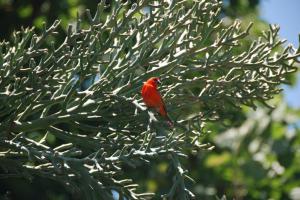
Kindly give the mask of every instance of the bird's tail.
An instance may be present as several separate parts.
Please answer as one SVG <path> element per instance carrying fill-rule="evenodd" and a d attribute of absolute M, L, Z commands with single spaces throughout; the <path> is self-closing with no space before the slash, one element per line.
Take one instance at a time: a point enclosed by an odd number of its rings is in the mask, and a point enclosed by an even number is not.
<path fill-rule="evenodd" d="M 174 127 L 174 123 L 173 122 L 168 115 L 168 113 L 165 117 L 169 126 L 172 128 Z"/>
<path fill-rule="evenodd" d="M 172 128 L 173 128 L 174 124 L 172 120 L 170 118 L 166 110 L 166 108 L 164 104 L 162 104 L 164 105 L 160 107 L 158 111 L 162 117 L 163 116 L 167 121 L 168 125 Z"/>

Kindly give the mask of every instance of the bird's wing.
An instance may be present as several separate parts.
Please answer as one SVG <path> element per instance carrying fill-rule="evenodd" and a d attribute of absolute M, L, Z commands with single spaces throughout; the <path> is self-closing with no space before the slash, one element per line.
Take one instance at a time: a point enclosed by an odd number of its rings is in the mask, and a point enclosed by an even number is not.
<path fill-rule="evenodd" d="M 163 103 L 161 96 L 157 89 L 150 85 L 144 85 L 144 87 L 142 89 L 142 96 L 147 106 L 152 107 L 160 107 Z"/>

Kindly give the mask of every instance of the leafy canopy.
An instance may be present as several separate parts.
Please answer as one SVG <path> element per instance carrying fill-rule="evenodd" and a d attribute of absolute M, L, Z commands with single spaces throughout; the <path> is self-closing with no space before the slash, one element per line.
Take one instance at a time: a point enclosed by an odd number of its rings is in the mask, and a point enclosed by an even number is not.
<path fill-rule="evenodd" d="M 129 4 L 117 1 L 112 8 L 112 13 L 103 18 L 104 2 L 100 3 L 94 16 L 87 10 L 87 22 L 78 18 L 75 25 L 69 25 L 65 41 L 60 44 L 54 43 L 59 20 L 47 29 L 45 25 L 42 34 L 35 34 L 33 29 L 25 29 L 15 33 L 11 42 L 2 42 L 0 54 L 0 74 L 1 144 L 0 165 L 22 177 L 42 176 L 62 183 L 70 193 L 83 195 L 85 199 L 113 199 L 112 194 L 116 194 L 127 199 L 145 199 L 154 195 L 149 193 L 137 192 L 138 187 L 130 177 L 123 173 L 125 168 L 137 168 L 142 165 L 151 165 L 155 159 L 167 159 L 170 163 L 171 185 L 168 192 L 161 197 L 172 199 L 189 199 L 194 196 L 186 185 L 186 181 L 191 179 L 180 160 L 186 158 L 186 152 L 212 148 L 207 144 L 201 144 L 201 137 L 206 131 L 206 122 L 226 119 L 226 112 L 244 105 L 255 108 L 255 102 L 264 103 L 280 92 L 278 86 L 286 81 L 287 75 L 295 71 L 294 63 L 299 55 L 291 46 L 280 51 L 278 47 L 284 42 L 277 38 L 278 26 L 270 26 L 270 30 L 263 33 L 261 37 L 255 38 L 245 52 L 244 39 L 248 36 L 252 23 L 246 30 L 242 30 L 238 20 L 226 28 L 220 18 L 221 2 L 216 0 L 188 1 L 143 1 L 133 4 L 129 9 Z M 139 92 L 143 81 L 152 76 L 160 76 L 165 84 L 159 89 L 164 97 L 170 115 L 176 123 L 172 131 L 164 120 L 151 111 L 147 111 L 141 100 Z M 58 141 L 51 141 L 53 137 Z"/>

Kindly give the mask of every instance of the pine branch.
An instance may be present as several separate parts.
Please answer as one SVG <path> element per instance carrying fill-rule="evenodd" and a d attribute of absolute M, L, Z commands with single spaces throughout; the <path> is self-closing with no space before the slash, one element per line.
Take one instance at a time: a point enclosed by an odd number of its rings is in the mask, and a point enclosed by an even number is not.
<path fill-rule="evenodd" d="M 192 199 L 193 195 L 186 186 L 187 172 L 180 163 L 180 159 L 185 159 L 185 152 L 212 148 L 207 144 L 201 144 L 201 137 L 204 133 L 205 121 L 225 120 L 227 109 L 240 109 L 241 104 L 255 108 L 258 101 L 265 104 L 281 91 L 279 85 L 286 82 L 287 76 L 296 71 L 295 65 L 300 54 L 289 47 L 281 51 L 279 47 L 283 42 L 277 38 L 279 27 L 273 26 L 244 51 L 243 41 L 247 39 L 252 24 L 245 30 L 241 29 L 240 22 L 236 21 L 229 27 L 224 26 L 220 18 L 221 2 L 214 0 L 193 1 L 192 5 L 184 1 L 144 1 L 132 5 L 130 9 L 126 9 L 129 4 L 117 1 L 104 22 L 101 17 L 105 4 L 101 2 L 94 17 L 87 10 L 88 28 L 82 28 L 82 19 L 77 19 L 76 26 L 69 25 L 66 38 L 62 44 L 55 44 L 55 37 L 59 20 L 47 29 L 45 25 L 42 34 L 36 34 L 33 29 L 26 29 L 15 33 L 12 42 L 2 42 L 0 46 L 0 128 L 1 146 L 0 159 L 4 159 L 0 166 L 8 169 L 12 164 L 17 170 L 1 177 L 22 176 L 23 172 L 36 176 L 42 176 L 62 183 L 73 193 L 83 193 L 85 199 L 112 199 L 113 191 L 124 197 L 131 199 L 150 199 L 154 194 L 135 192 L 138 187 L 129 177 L 122 179 L 122 170 L 124 166 L 137 167 L 143 164 L 151 164 L 155 159 L 162 158 L 169 160 L 174 169 L 174 185 L 164 197 L 173 199 L 180 194 L 182 199 Z M 173 131 L 162 118 L 144 107 L 139 94 L 142 83 L 151 76 L 160 76 L 165 84 L 160 88 L 171 116 L 176 121 Z M 50 134 L 64 142 L 53 147 L 47 139 Z M 34 132 L 38 133 L 42 139 L 38 140 L 29 136 Z M 31 160 L 31 165 L 25 164 Z"/>

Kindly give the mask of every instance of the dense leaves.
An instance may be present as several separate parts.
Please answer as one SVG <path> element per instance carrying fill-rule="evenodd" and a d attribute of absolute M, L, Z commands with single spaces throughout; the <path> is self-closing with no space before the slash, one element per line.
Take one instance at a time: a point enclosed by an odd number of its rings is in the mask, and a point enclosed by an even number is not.
<path fill-rule="evenodd" d="M 100 3 L 94 16 L 87 10 L 88 22 L 82 23 L 78 17 L 75 25 L 69 25 L 65 40 L 60 44 L 54 42 L 60 22 L 56 21 L 52 26 L 43 28 L 42 34 L 38 35 L 30 28 L 15 33 L 11 42 L 6 42 L 1 44 L 0 67 L 1 151 L 0 158 L 5 161 L 0 164 L 3 169 L 9 169 L 7 174 L 26 178 L 34 176 L 44 177 L 61 183 L 75 197 L 89 199 L 113 199 L 113 195 L 121 196 L 120 199 L 147 199 L 155 195 L 139 189 L 128 172 L 124 174 L 125 169 L 137 169 L 141 166 L 154 164 L 156 160 L 166 160 L 169 170 L 169 188 L 162 194 L 156 194 L 157 198 L 178 199 L 189 199 L 195 196 L 190 190 L 191 185 L 189 174 L 182 163 L 191 152 L 195 153 L 203 149 L 211 149 L 209 144 L 202 143 L 202 135 L 208 133 L 210 129 L 206 122 L 214 123 L 228 119 L 227 113 L 231 111 L 240 111 L 242 104 L 256 109 L 257 102 L 267 105 L 265 102 L 280 92 L 278 86 L 286 81 L 287 76 L 296 70 L 294 64 L 298 55 L 292 47 L 288 47 L 281 51 L 277 48 L 284 42 L 277 38 L 278 27 L 272 26 L 249 46 L 242 43 L 249 34 L 251 23 L 245 31 L 241 27 L 238 20 L 226 28 L 220 19 L 221 5 L 219 1 L 170 2 L 140 1 L 134 4 L 115 2 L 111 13 L 105 18 L 101 17 L 107 6 L 104 2 Z M 160 76 L 164 82 L 161 90 L 175 124 L 172 131 L 165 121 L 143 106 L 139 92 L 142 84 L 150 76 Z M 247 169 L 258 165 L 253 162 Z"/>

